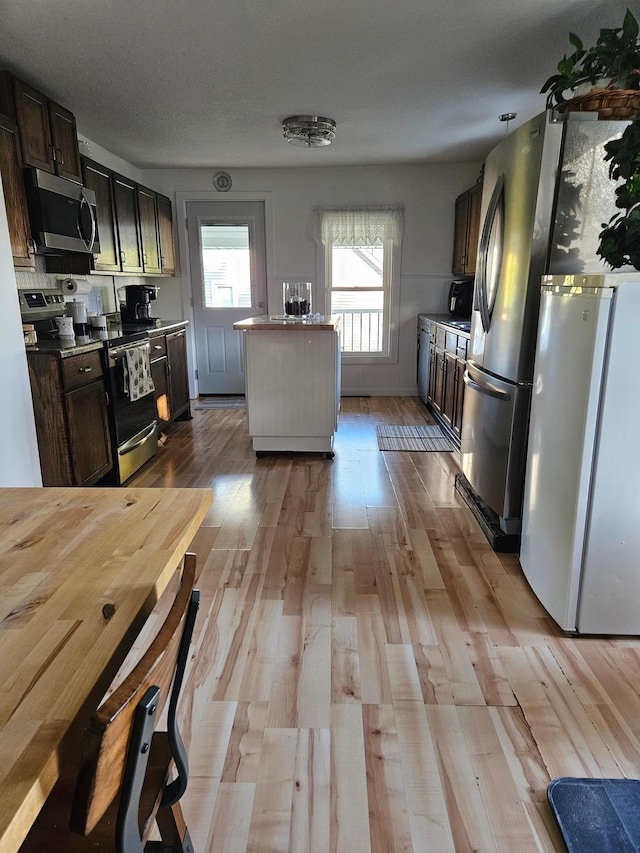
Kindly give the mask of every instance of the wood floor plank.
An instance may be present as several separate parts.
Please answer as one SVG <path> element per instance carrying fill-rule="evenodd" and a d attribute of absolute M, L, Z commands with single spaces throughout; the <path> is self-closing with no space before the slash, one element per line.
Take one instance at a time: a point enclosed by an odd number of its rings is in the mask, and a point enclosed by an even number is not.
<path fill-rule="evenodd" d="M 335 616 L 332 622 L 331 637 L 331 666 L 330 670 L 331 684 L 331 700 L 333 704 L 345 702 L 360 703 L 362 699 L 361 681 L 359 662 L 357 620 L 355 617 L 345 617 Z"/>
<path fill-rule="evenodd" d="M 384 618 L 378 597 L 374 595 L 357 595 L 356 602 L 359 664 L 362 702 L 374 704 L 388 704 L 392 701 L 391 690 L 386 651 L 387 635 Z"/>
<path fill-rule="evenodd" d="M 266 728 L 264 735 L 247 844 L 247 853 L 288 853 L 291 824 L 298 732 L 296 728 Z"/>
<path fill-rule="evenodd" d="M 393 704 L 399 701 L 416 701 L 422 703 L 422 693 L 413 650 L 410 645 L 393 644 L 387 644 L 386 649 L 387 663 L 390 681 Z"/>
<path fill-rule="evenodd" d="M 303 851 L 311 853 L 328 853 L 330 846 L 331 794 L 331 742 L 330 729 L 308 729 L 300 728 L 298 738 L 295 766 L 295 779 L 293 792 L 291 824 L 288 853 Z"/>
<path fill-rule="evenodd" d="M 456 618 L 448 595 L 437 590 L 427 592 L 427 600 L 435 628 L 438 643 L 449 678 L 452 693 L 456 704 L 484 705 L 485 701 L 477 676 L 474 669 L 464 635 Z"/>
<path fill-rule="evenodd" d="M 451 816 L 447 808 L 445 780 L 439 771 L 434 739 L 437 735 L 428 724 L 425 706 L 419 702 L 399 700 L 393 702 L 398 738 L 400 759 L 405 786 L 405 791 L 414 852 L 433 850 L 439 853 L 459 853 L 463 848 L 456 848 Z"/>
<path fill-rule="evenodd" d="M 283 604 L 280 600 L 262 600 L 256 603 L 256 615 L 242 678 L 238 691 L 238 700 L 258 702 L 269 700 L 277 670 L 277 652 Z"/>
<path fill-rule="evenodd" d="M 243 853 L 247 850 L 251 819 L 255 794 L 255 784 L 245 783 L 227 784 L 222 782 L 219 787 L 211 824 L 211 828 L 205 845 L 198 847 L 194 844 L 194 848 L 211 853 Z"/>
<path fill-rule="evenodd" d="M 490 708 L 458 707 L 457 711 L 485 808 L 488 813 L 497 850 L 507 853 L 516 850 L 526 853 L 535 853 L 538 849 L 537 840 L 531 835 L 531 827 L 522 805 L 521 795 L 495 729 Z"/>
<path fill-rule="evenodd" d="M 221 783 L 255 783 L 257 779 L 258 769 L 267 717 L 268 702 L 238 702 L 237 705 L 221 775 Z"/>
<path fill-rule="evenodd" d="M 393 705 L 364 705 L 362 709 L 363 715 L 365 756 L 370 820 L 371 853 L 385 853 L 390 850 L 400 853 L 412 853 L 413 847 L 396 728 Z"/>
<path fill-rule="evenodd" d="M 278 640 L 276 673 L 271 686 L 268 715 L 268 726 L 272 728 L 283 728 L 292 729 L 297 726 L 298 712 L 298 688 L 303 645 L 303 634 L 304 628 L 302 616 L 283 616 L 280 621 L 280 627 Z"/>
<path fill-rule="evenodd" d="M 362 711 L 360 704 L 343 703 L 331 706 L 331 816 L 330 853 L 371 853 L 368 797 Z"/>
<path fill-rule="evenodd" d="M 483 798 L 483 791 L 479 786 L 471 754 L 464 735 L 464 731 L 456 706 L 426 706 L 426 714 L 434 748 L 434 762 L 438 768 L 454 849 L 458 853 L 471 853 L 478 850 L 495 852 L 498 848 L 492 826 L 490 814 Z"/>

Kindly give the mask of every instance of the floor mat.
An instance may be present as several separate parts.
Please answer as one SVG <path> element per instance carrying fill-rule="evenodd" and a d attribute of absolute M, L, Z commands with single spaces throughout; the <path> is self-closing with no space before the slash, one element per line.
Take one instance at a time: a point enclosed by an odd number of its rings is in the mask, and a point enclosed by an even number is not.
<path fill-rule="evenodd" d="M 214 397 L 208 397 L 198 398 L 195 404 L 194 408 L 200 410 L 234 408 L 244 408 L 246 405 L 245 397 L 231 396 L 216 396 Z"/>
<path fill-rule="evenodd" d="M 453 451 L 457 449 L 438 425 L 403 426 L 376 425 L 376 432 L 379 450 L 419 451 Z"/>
<path fill-rule="evenodd" d="M 548 787 L 548 798 L 561 830 L 569 853 L 637 853 L 640 849 L 640 779 L 584 779 L 567 777 L 554 780 Z"/>

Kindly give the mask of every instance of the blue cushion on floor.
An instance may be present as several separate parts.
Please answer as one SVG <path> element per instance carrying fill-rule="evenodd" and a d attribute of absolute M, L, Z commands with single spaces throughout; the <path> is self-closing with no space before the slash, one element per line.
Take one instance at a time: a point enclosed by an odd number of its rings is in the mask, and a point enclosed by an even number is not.
<path fill-rule="evenodd" d="M 640 853 L 640 779 L 583 779 L 566 777 L 554 780 L 547 789 L 548 798 L 562 832 L 569 853 Z"/>

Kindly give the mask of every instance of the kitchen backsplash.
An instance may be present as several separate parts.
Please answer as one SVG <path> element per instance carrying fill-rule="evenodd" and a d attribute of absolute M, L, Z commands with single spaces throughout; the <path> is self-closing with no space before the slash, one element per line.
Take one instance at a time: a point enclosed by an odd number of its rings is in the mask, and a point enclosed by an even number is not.
<path fill-rule="evenodd" d="M 111 313 L 118 310 L 117 290 L 127 285 L 132 284 L 148 283 L 148 280 L 137 277 L 121 277 L 90 275 L 83 278 L 75 276 L 67 276 L 49 273 L 45 271 L 45 260 L 43 256 L 36 256 L 36 270 L 27 272 L 15 268 L 15 274 L 18 290 L 59 290 L 60 281 L 66 278 L 72 278 L 88 286 L 88 292 L 69 297 L 69 299 L 80 299 L 86 302 L 88 313 Z"/>

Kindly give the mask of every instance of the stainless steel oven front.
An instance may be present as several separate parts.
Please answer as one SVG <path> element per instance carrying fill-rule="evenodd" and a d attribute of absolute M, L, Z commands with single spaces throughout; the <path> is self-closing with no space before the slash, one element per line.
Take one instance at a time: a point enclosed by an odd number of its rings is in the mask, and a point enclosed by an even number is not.
<path fill-rule="evenodd" d="M 142 347 L 149 350 L 149 342 L 145 335 L 132 340 L 107 346 L 108 379 L 110 402 L 109 406 L 116 476 L 118 483 L 122 484 L 132 476 L 145 462 L 152 458 L 157 449 L 157 428 L 155 394 L 151 392 L 135 400 L 131 399 L 125 388 L 125 373 L 126 369 L 125 354 L 128 349 Z"/>

